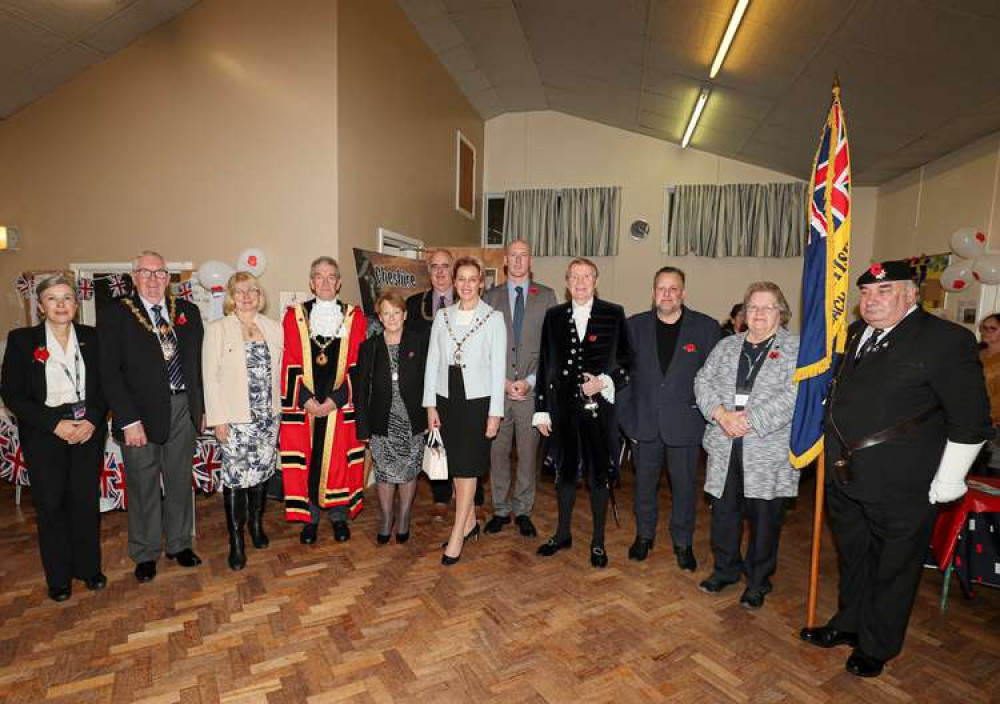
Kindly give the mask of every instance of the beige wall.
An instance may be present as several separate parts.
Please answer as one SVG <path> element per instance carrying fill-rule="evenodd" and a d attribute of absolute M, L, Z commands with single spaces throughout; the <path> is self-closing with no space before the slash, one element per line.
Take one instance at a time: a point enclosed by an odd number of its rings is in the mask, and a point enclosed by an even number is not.
<path fill-rule="evenodd" d="M 456 131 L 460 129 L 477 149 L 476 193 L 481 192 L 483 153 L 483 122 L 393 0 L 340 2 L 338 100 L 339 126 L 339 254 L 345 270 L 343 296 L 348 300 L 357 300 L 358 293 L 352 248 L 375 248 L 378 226 L 433 244 L 476 245 L 480 240 L 479 197 L 475 222 L 455 211 Z"/>
<path fill-rule="evenodd" d="M 669 257 L 660 251 L 665 186 L 692 183 L 781 182 L 796 180 L 787 175 L 675 145 L 552 111 L 504 115 L 486 122 L 486 192 L 530 187 L 565 187 L 619 185 L 623 187 L 618 258 L 599 258 L 601 296 L 622 303 L 631 314 L 649 306 L 652 274 L 665 263 L 683 267 L 688 277 L 688 305 L 717 318 L 723 318 L 751 281 L 767 279 L 779 284 L 797 313 L 800 293 L 802 258 L 784 259 Z M 852 267 L 869 260 L 875 221 L 875 189 L 855 189 Z M 539 280 L 561 288 L 566 258 L 536 258 L 534 269 Z M 641 243 L 628 236 L 629 223 L 641 216 L 651 224 L 650 236 Z"/>
<path fill-rule="evenodd" d="M 241 248 L 259 245 L 271 259 L 263 282 L 270 292 L 304 286 L 307 263 L 319 252 L 337 249 L 336 90 L 337 3 L 329 0 L 206 0 L 0 124 L 0 223 L 19 225 L 24 239 L 21 252 L 0 254 L 0 281 L 11 282 L 20 270 L 66 265 L 70 261 L 123 261 L 142 248 L 154 248 L 175 259 L 234 261 Z M 18 303 L 7 283 L 0 311 L 2 332 L 20 323 Z"/>

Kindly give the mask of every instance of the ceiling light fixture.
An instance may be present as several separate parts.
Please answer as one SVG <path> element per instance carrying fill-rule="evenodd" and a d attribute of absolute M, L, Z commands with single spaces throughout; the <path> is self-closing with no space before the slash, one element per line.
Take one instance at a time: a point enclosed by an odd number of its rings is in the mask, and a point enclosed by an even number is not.
<path fill-rule="evenodd" d="M 705 84 L 700 91 L 695 106 L 681 142 L 681 148 L 687 148 L 701 115 L 712 89 Z"/>
<path fill-rule="evenodd" d="M 750 0 L 738 0 L 734 9 L 710 70 L 710 78 L 714 79 L 720 70 L 739 26 L 749 4 Z"/>

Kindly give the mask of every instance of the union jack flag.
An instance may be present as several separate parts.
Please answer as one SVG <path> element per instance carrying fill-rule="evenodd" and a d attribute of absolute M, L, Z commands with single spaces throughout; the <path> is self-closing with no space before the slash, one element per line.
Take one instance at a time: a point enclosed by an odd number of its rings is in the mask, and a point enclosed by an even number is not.
<path fill-rule="evenodd" d="M 851 221 L 850 202 L 851 183 L 849 150 L 844 112 L 841 104 L 839 84 L 834 84 L 832 102 L 821 136 L 810 185 L 810 230 L 805 253 L 802 285 L 803 319 L 800 332 L 800 346 L 795 374 L 798 390 L 791 434 L 790 462 L 800 469 L 819 456 L 823 449 L 823 429 L 824 403 L 832 376 L 836 356 L 843 354 L 846 340 L 848 275 Z"/>
<path fill-rule="evenodd" d="M 80 300 L 90 300 L 93 298 L 94 288 L 92 279 L 84 277 L 80 277 L 77 281 L 77 295 Z"/>
<path fill-rule="evenodd" d="M 26 275 L 22 274 L 15 279 L 15 291 L 23 298 L 28 298 L 31 287 L 31 283 Z"/>
<path fill-rule="evenodd" d="M 194 297 L 193 286 L 191 281 L 183 281 L 173 286 L 173 291 L 176 297 L 189 301 L 193 301 Z"/>
<path fill-rule="evenodd" d="M 128 295 L 131 288 L 131 281 L 129 276 L 125 274 L 116 274 L 108 276 L 108 285 L 110 294 L 114 298 L 120 298 Z"/>
<path fill-rule="evenodd" d="M 0 428 L 0 479 L 4 479 L 16 485 L 25 486 L 31 486 L 27 467 L 24 461 L 21 445 L 16 427 L 9 420 L 5 420 Z"/>
<path fill-rule="evenodd" d="M 221 449 L 213 436 L 200 436 L 197 441 L 193 465 L 193 485 L 195 489 L 208 493 L 214 493 L 221 484 Z"/>
<path fill-rule="evenodd" d="M 127 491 L 124 478 L 124 465 L 121 455 L 120 447 L 112 439 L 106 448 L 100 478 L 101 511 L 114 510 L 127 510 L 128 501 L 127 496 Z"/>

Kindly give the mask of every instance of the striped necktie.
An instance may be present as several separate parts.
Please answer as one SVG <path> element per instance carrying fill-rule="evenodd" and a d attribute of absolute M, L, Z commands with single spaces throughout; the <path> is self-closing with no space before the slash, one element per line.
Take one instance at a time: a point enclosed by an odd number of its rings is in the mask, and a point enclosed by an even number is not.
<path fill-rule="evenodd" d="M 158 331 L 159 340 L 163 349 L 169 344 L 173 350 L 173 354 L 168 357 L 164 354 L 167 365 L 171 391 L 185 391 L 185 386 L 179 346 L 175 332 L 162 315 L 162 305 L 153 305 L 152 309 L 154 316 L 154 323 Z"/>

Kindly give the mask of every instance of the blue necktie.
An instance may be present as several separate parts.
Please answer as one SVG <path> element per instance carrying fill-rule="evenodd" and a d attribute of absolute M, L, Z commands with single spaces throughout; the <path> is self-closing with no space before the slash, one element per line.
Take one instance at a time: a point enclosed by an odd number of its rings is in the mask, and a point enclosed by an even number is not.
<path fill-rule="evenodd" d="M 518 345 L 520 343 L 524 314 L 524 303 L 523 290 L 522 286 L 515 286 L 515 300 L 513 316 L 513 325 L 515 341 Z"/>
<path fill-rule="evenodd" d="M 184 390 L 185 386 L 181 361 L 179 344 L 175 333 L 171 327 L 162 315 L 162 306 L 156 305 L 151 307 L 154 314 L 154 322 L 157 328 L 162 347 L 163 342 L 169 340 L 173 346 L 174 352 L 172 356 L 166 360 L 168 371 L 170 387 L 172 391 Z"/>

